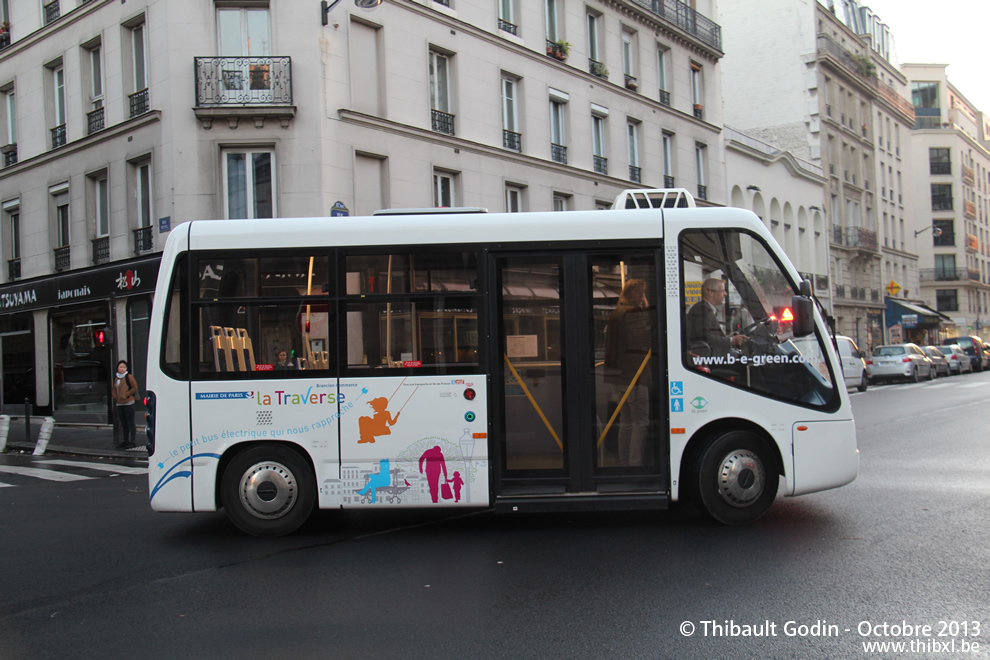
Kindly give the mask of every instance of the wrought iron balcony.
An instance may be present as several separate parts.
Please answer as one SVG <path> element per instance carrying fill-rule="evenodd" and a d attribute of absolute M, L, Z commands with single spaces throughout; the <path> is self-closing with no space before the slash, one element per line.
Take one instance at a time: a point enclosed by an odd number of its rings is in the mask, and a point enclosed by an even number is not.
<path fill-rule="evenodd" d="M 130 118 L 132 118 L 146 113 L 150 110 L 149 99 L 149 92 L 147 88 L 129 95 Z"/>
<path fill-rule="evenodd" d="M 636 183 L 641 183 L 641 168 L 637 166 L 631 165 L 629 167 L 629 180 Z"/>
<path fill-rule="evenodd" d="M 8 261 L 8 280 L 13 281 L 21 278 L 21 262 L 20 258 L 16 258 Z"/>
<path fill-rule="evenodd" d="M 44 6 L 44 18 L 45 26 L 56 20 L 60 17 L 60 0 L 53 0 Z"/>
<path fill-rule="evenodd" d="M 514 35 L 517 35 L 517 26 L 500 18 L 498 20 L 498 26 L 500 30 L 507 32 Z"/>
<path fill-rule="evenodd" d="M 664 188 L 675 188 L 675 178 L 670 175 L 664 175 Z"/>
<path fill-rule="evenodd" d="M 694 117 L 700 120 L 704 120 L 704 107 L 699 104 L 695 104 L 693 109 L 693 113 Z"/>
<path fill-rule="evenodd" d="M 0 33 L 0 50 L 9 47 L 11 43 L 10 31 L 5 31 L 7 32 Z"/>
<path fill-rule="evenodd" d="M 92 258 L 94 264 L 98 264 L 108 262 L 110 258 L 109 237 L 102 237 L 92 240 Z"/>
<path fill-rule="evenodd" d="M 61 124 L 61 125 L 51 129 L 51 138 L 52 150 L 63 146 L 66 144 L 66 124 Z"/>
<path fill-rule="evenodd" d="M 136 255 L 144 254 L 154 250 L 153 231 L 152 225 L 134 230 L 134 248 Z"/>
<path fill-rule="evenodd" d="M 589 73 L 603 79 L 608 80 L 608 70 L 602 62 L 589 58 Z"/>
<path fill-rule="evenodd" d="M 71 265 L 70 258 L 70 246 L 62 246 L 54 249 L 55 267 L 55 272 L 61 272 L 70 269 Z"/>
<path fill-rule="evenodd" d="M 512 151 L 521 152 L 521 135 L 522 134 L 503 129 L 503 147 Z"/>
<path fill-rule="evenodd" d="M 670 106 L 670 92 L 666 90 L 661 89 L 659 92 L 659 100 L 661 104 L 666 106 Z"/>
<path fill-rule="evenodd" d="M 921 281 L 961 281 L 965 280 L 980 281 L 980 275 L 978 270 L 967 268 L 939 267 L 931 268 L 919 269 L 919 276 Z"/>
<path fill-rule="evenodd" d="M 845 285 L 841 285 L 837 284 L 835 287 L 835 293 L 836 297 L 841 298 L 845 298 Z"/>
<path fill-rule="evenodd" d="M 634 0 L 635 3 L 651 11 L 669 23 L 690 34 L 711 47 L 721 50 L 721 27 L 680 0 Z"/>
<path fill-rule="evenodd" d="M 555 143 L 551 143 L 551 157 L 553 161 L 562 164 L 567 164 L 567 147 Z"/>
<path fill-rule="evenodd" d="M 593 167 L 594 171 L 598 173 L 608 175 L 607 158 L 597 155 L 593 155 Z"/>
<path fill-rule="evenodd" d="M 8 167 L 16 164 L 18 160 L 17 153 L 17 143 L 12 143 L 0 148 L 0 150 L 3 154 L 3 166 Z"/>
<path fill-rule="evenodd" d="M 265 57 L 194 57 L 197 98 L 197 107 L 220 106 L 288 105 L 293 103 L 292 91 L 291 58 L 287 56 Z"/>
<path fill-rule="evenodd" d="M 87 114 L 88 126 L 88 134 L 92 134 L 104 129 L 105 126 L 104 121 L 104 108 L 100 107 L 92 111 Z"/>
<path fill-rule="evenodd" d="M 433 109 L 431 112 L 431 127 L 433 131 L 451 135 L 455 135 L 454 126 L 455 115 L 438 110 Z"/>

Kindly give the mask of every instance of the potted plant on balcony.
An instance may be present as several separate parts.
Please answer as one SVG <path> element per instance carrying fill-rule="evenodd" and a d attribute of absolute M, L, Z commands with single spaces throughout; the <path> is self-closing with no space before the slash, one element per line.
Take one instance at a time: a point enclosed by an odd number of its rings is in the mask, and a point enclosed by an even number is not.
<path fill-rule="evenodd" d="M 561 40 L 559 41 L 547 43 L 547 54 L 561 61 L 565 61 L 569 54 L 571 46 L 568 41 Z"/>
<path fill-rule="evenodd" d="M 10 25 L 9 21 L 3 21 L 0 25 L 0 48 L 5 47 L 10 44 Z"/>

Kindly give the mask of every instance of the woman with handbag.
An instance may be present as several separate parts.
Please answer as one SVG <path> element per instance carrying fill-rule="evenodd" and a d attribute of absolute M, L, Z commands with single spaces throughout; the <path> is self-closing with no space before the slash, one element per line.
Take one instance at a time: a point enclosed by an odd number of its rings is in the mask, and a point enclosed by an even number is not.
<path fill-rule="evenodd" d="M 135 399 L 138 389 L 135 378 L 128 371 L 128 363 L 124 360 L 120 360 L 117 365 L 117 371 L 112 388 L 112 397 L 115 404 L 117 423 L 121 426 L 122 443 L 119 447 L 126 450 L 136 450 L 141 448 L 136 446 Z"/>

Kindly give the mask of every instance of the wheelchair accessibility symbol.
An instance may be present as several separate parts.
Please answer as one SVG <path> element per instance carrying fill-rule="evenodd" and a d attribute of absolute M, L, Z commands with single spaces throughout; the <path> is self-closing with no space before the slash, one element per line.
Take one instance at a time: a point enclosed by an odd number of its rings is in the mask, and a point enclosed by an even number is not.
<path fill-rule="evenodd" d="M 683 394 L 683 381 L 671 381 L 670 386 L 670 396 L 678 396 Z"/>

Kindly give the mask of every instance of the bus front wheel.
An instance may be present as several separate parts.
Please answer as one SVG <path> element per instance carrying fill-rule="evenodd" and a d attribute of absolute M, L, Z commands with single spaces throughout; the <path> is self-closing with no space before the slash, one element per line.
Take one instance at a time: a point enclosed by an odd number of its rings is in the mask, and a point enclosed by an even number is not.
<path fill-rule="evenodd" d="M 694 465 L 695 495 L 697 503 L 713 519 L 724 524 L 736 525 L 750 523 L 764 515 L 774 501 L 779 483 L 779 473 L 776 454 L 763 439 L 747 431 L 730 431 L 714 437 L 701 450 Z"/>
<path fill-rule="evenodd" d="M 245 533 L 256 536 L 281 536 L 293 532 L 309 518 L 315 504 L 315 480 L 312 470 L 305 460 L 290 448 L 276 445 L 262 445 L 248 449 L 233 458 L 224 471 L 221 486 L 221 500 L 226 513 L 232 522 Z"/>

